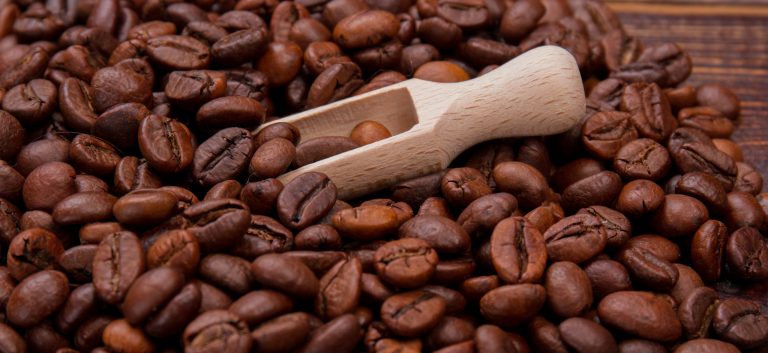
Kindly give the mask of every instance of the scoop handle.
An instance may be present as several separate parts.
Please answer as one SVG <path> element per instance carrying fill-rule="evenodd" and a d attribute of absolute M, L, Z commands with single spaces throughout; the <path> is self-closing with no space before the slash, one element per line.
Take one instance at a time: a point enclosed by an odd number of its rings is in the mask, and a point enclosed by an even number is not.
<path fill-rule="evenodd" d="M 420 122 L 409 130 L 391 137 L 311 164 L 282 175 L 279 179 L 285 183 L 302 173 L 312 171 L 325 173 L 337 186 L 339 199 L 352 199 L 390 186 L 399 182 L 443 169 L 463 150 L 475 144 L 496 138 L 555 134 L 567 130 L 585 113 L 585 100 L 581 78 L 575 60 L 566 50 L 558 47 L 542 47 L 527 52 L 481 77 L 468 81 L 456 83 L 434 83 L 413 79 L 385 88 L 393 90 L 405 88 L 409 91 Z"/>

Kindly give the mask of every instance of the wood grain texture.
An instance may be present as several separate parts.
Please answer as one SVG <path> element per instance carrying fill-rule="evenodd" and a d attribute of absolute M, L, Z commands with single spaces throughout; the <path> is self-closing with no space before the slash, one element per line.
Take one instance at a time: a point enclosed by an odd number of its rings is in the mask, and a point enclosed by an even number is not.
<path fill-rule="evenodd" d="M 353 127 L 362 120 L 375 120 L 386 126 L 396 135 L 302 167 L 278 177 L 284 184 L 304 172 L 323 172 L 337 185 L 339 199 L 352 199 L 393 185 L 399 182 L 445 169 L 454 158 L 465 149 L 485 141 L 505 137 L 552 135 L 569 129 L 584 114 L 585 106 L 583 86 L 576 61 L 566 50 L 555 46 L 544 46 L 529 51 L 483 76 L 467 81 L 455 83 L 438 83 L 412 79 L 371 92 L 280 119 L 293 124 L 300 130 L 302 138 L 321 136 L 348 136 Z M 415 116 L 419 122 L 411 128 Z M 550 92 L 563 92 L 555 96 Z"/>
<path fill-rule="evenodd" d="M 676 42 L 689 52 L 694 62 L 693 73 L 687 83 L 694 85 L 716 82 L 730 87 L 740 97 L 742 106 L 742 121 L 733 138 L 742 148 L 746 161 L 756 167 L 765 178 L 763 190 L 768 190 L 768 1 L 746 0 L 650 0 L 642 1 L 608 0 L 608 4 L 617 12 L 628 33 L 638 37 L 645 43 Z"/>

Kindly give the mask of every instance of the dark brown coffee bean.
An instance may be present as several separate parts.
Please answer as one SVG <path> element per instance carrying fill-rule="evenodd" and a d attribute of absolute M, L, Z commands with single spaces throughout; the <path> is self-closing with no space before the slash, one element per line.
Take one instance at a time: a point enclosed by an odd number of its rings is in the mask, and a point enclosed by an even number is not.
<path fill-rule="evenodd" d="M 492 191 L 483 175 L 477 170 L 473 168 L 455 168 L 448 171 L 443 177 L 441 183 L 441 187 L 444 197 L 453 205 L 459 207 L 465 207 L 473 201 L 485 195 L 489 195 Z"/>
<path fill-rule="evenodd" d="M 426 241 L 434 249 L 439 253 L 448 255 L 453 254 L 460 254 L 469 249 L 470 243 L 469 237 L 464 229 L 458 224 L 450 219 L 438 216 L 428 216 L 424 215 L 415 217 L 402 225 L 399 230 L 399 238 L 418 238 Z"/>
<path fill-rule="evenodd" d="M 498 325 L 505 327 L 514 326 L 532 319 L 543 306 L 546 300 L 546 291 L 543 286 L 536 284 L 515 284 L 502 286 L 489 292 L 482 297 L 480 301 L 480 312 L 486 319 Z"/>
<path fill-rule="evenodd" d="M 765 344 L 768 339 L 768 317 L 762 314 L 757 303 L 748 300 L 735 298 L 729 298 L 720 302 L 715 309 L 712 321 L 712 328 L 716 335 L 724 340 L 733 344 L 743 349 L 754 348 Z"/>
<path fill-rule="evenodd" d="M 391 132 L 387 128 L 387 127 L 375 121 L 367 120 L 356 125 L 352 130 L 349 137 L 356 143 L 361 146 L 376 142 L 377 141 L 385 139 L 391 136 Z"/>
<path fill-rule="evenodd" d="M 287 294 L 298 297 L 305 298 L 311 298 L 318 294 L 319 287 L 319 283 L 317 279 L 310 269 L 305 264 L 298 260 L 285 255 L 275 254 L 266 254 L 257 258 L 251 265 L 252 274 L 254 279 L 261 284 L 275 288 Z"/>
<path fill-rule="evenodd" d="M 729 156 L 710 144 L 699 142 L 685 143 L 681 145 L 676 153 L 672 148 L 672 140 L 670 140 L 670 150 L 678 168 L 685 173 L 690 172 L 699 171 L 708 172 L 717 178 L 723 185 L 728 192 L 733 186 L 738 171 L 734 160 Z"/>
<path fill-rule="evenodd" d="M 113 196 L 104 192 L 80 192 L 69 196 L 58 203 L 52 213 L 53 218 L 56 223 L 63 225 L 79 225 L 94 222 L 105 221 L 111 219 L 112 215 L 112 207 L 118 199 Z"/>
<path fill-rule="evenodd" d="M 626 267 L 632 277 L 632 282 L 640 286 L 663 292 L 671 289 L 678 280 L 679 273 L 676 267 L 666 260 L 657 256 L 653 252 L 640 248 L 630 246 L 619 252 L 615 258 Z"/>
<path fill-rule="evenodd" d="M 730 119 L 714 108 L 703 106 L 691 107 L 682 109 L 678 114 L 678 119 L 681 126 L 695 128 L 704 132 L 709 136 L 715 138 L 727 138 L 732 134 L 735 127 L 733 123 Z"/>
<path fill-rule="evenodd" d="M 253 344 L 254 348 L 261 352 L 267 352 L 274 353 L 290 351 L 299 347 L 306 339 L 312 329 L 310 325 L 310 315 L 303 312 L 296 312 L 280 316 L 261 325 L 252 332 Z"/>
<path fill-rule="evenodd" d="M 515 197 L 507 193 L 497 193 L 481 197 L 475 200 L 466 207 L 459 216 L 457 221 L 467 233 L 473 236 L 479 236 L 493 230 L 496 225 L 502 220 L 511 216 L 513 212 L 517 209 L 517 201 Z"/>
<path fill-rule="evenodd" d="M 616 201 L 616 209 L 621 212 L 631 217 L 638 217 L 653 212 L 660 207 L 664 200 L 664 191 L 655 183 L 645 180 L 634 180 L 624 185 Z"/>
<path fill-rule="evenodd" d="M 561 204 L 566 211 L 572 211 L 593 205 L 601 205 L 606 206 L 611 205 L 618 196 L 621 191 L 622 187 L 621 177 L 616 173 L 608 171 L 603 171 L 574 183 L 567 187 L 562 194 Z"/>
<path fill-rule="evenodd" d="M 620 112 L 598 112 L 586 120 L 582 129 L 582 140 L 586 148 L 596 156 L 602 159 L 610 159 L 614 158 L 621 147 L 638 137 L 638 133 L 631 120 L 631 114 Z"/>
<path fill-rule="evenodd" d="M 197 126 L 202 129 L 209 130 L 215 130 L 232 127 L 255 128 L 264 121 L 265 111 L 262 105 L 256 100 L 248 97 L 238 96 L 225 96 L 227 97 L 216 98 L 205 104 L 198 110 L 196 118 Z"/>
<path fill-rule="evenodd" d="M 705 222 L 708 218 L 709 214 L 704 204 L 689 196 L 672 194 L 674 195 L 666 195 L 664 203 L 653 213 L 652 218 L 651 227 L 659 234 L 669 237 L 678 237 L 687 236 L 693 234 L 699 226 Z"/>
<path fill-rule="evenodd" d="M 182 270 L 185 274 L 190 275 L 196 271 L 200 256 L 200 247 L 196 237 L 186 230 L 171 230 L 160 236 L 147 250 L 147 266 L 152 269 L 164 266 L 176 267 Z"/>
<path fill-rule="evenodd" d="M 22 199 L 22 192 L 25 179 L 16 169 L 5 161 L 0 160 L 0 198 L 2 198 L 17 201 Z"/>
<path fill-rule="evenodd" d="M 544 284 L 547 295 L 547 302 L 553 313 L 562 318 L 570 318 L 579 315 L 591 307 L 593 298 L 592 288 L 587 273 L 572 262 L 555 262 L 549 266 L 545 275 Z"/>
<path fill-rule="evenodd" d="M 569 261 L 577 263 L 583 262 L 593 257 L 602 251 L 605 247 L 607 243 L 607 234 L 604 226 L 599 218 L 590 214 L 586 214 L 582 213 L 567 217 L 553 225 L 543 234 L 549 259 L 553 261 Z"/>
<path fill-rule="evenodd" d="M 696 100 L 700 105 L 714 108 L 732 120 L 738 120 L 740 113 L 740 102 L 737 96 L 728 88 L 716 83 L 700 85 L 696 90 Z"/>
<path fill-rule="evenodd" d="M 226 290 L 231 293 L 235 293 L 241 295 L 249 291 L 254 280 L 250 270 L 250 263 L 243 259 L 235 256 L 224 254 L 212 254 L 203 258 L 200 262 L 198 270 L 199 276 L 209 283 Z"/>
<path fill-rule="evenodd" d="M 584 269 L 590 281 L 593 293 L 595 297 L 600 298 L 604 297 L 612 293 L 625 290 L 629 290 L 633 287 L 630 279 L 629 274 L 624 266 L 619 262 L 611 260 L 600 259 L 591 262 L 586 265 Z"/>
<path fill-rule="evenodd" d="M 540 280 L 545 270 L 547 254 L 543 236 L 531 223 L 520 217 L 511 217 L 502 221 L 494 228 L 490 243 L 490 254 L 492 263 L 500 278 L 507 283 L 535 283 Z"/>
<path fill-rule="evenodd" d="M 57 88 L 52 82 L 42 79 L 34 79 L 27 83 L 18 85 L 8 90 L 2 99 L 2 105 L 3 109 L 18 119 L 23 124 L 27 126 L 33 126 L 38 125 L 50 117 L 57 105 Z"/>
<path fill-rule="evenodd" d="M 289 251 L 284 253 L 285 256 L 298 260 L 306 265 L 316 275 L 321 276 L 325 273 L 337 263 L 348 257 L 346 253 L 339 251 Z M 359 250 L 355 251 L 351 251 L 350 255 L 359 259 L 366 270 L 373 271 L 374 254 L 374 250 Z"/>
<path fill-rule="evenodd" d="M 358 304 L 361 291 L 360 283 L 362 272 L 362 266 L 358 258 L 352 257 L 351 258 L 340 261 L 329 270 L 319 281 L 319 291 L 315 301 L 315 312 L 322 317 L 327 319 L 338 318 L 353 311 Z"/>
<path fill-rule="evenodd" d="M 285 86 L 299 74 L 302 65 L 303 53 L 301 47 L 292 42 L 270 42 L 267 47 L 266 51 L 261 57 L 258 62 L 258 70 L 266 74 L 271 85 L 278 87 Z"/>
<path fill-rule="evenodd" d="M 195 151 L 193 161 L 192 173 L 197 182 L 204 186 L 209 187 L 219 182 L 237 177 L 245 168 L 253 153 L 254 149 L 253 141 L 249 132 L 242 128 L 233 127 L 221 130 L 200 145 Z"/>
<path fill-rule="evenodd" d="M 663 141 L 670 135 L 677 125 L 674 116 L 672 115 L 670 105 L 660 88 L 654 83 L 647 84 L 641 83 L 632 83 L 625 88 L 621 98 L 621 109 L 632 114 L 631 119 L 633 124 L 641 136 L 657 141 Z"/>
<path fill-rule="evenodd" d="M 210 64 L 210 52 L 208 46 L 194 38 L 186 36 L 170 35 L 166 35 L 153 38 L 147 41 L 147 53 L 151 61 L 164 69 L 173 70 L 185 70 L 204 69 Z"/>
<path fill-rule="evenodd" d="M 180 333 L 184 329 L 184 325 L 191 321 L 196 316 L 201 305 L 202 297 L 199 287 L 196 283 L 192 282 L 180 288 L 182 289 L 151 317 L 145 327 L 146 332 L 150 335 L 156 337 L 165 337 Z"/>
<path fill-rule="evenodd" d="M 99 113 L 103 112 L 115 105 L 122 103 L 127 103 L 131 102 L 145 104 L 149 104 L 155 77 L 151 66 L 145 61 L 141 59 L 126 59 L 114 65 L 101 69 L 94 74 L 91 83 L 94 92 L 93 101 L 94 110 Z"/>
<path fill-rule="evenodd" d="M 681 336 L 682 330 L 680 322 L 670 302 L 663 297 L 649 292 L 627 291 L 619 291 L 606 296 L 598 305 L 598 314 L 601 322 L 608 326 L 646 339 L 664 342 L 675 340 Z"/>
<path fill-rule="evenodd" d="M 420 239 L 412 238 L 406 238 L 390 242 L 382 246 L 376 251 L 375 266 L 379 278 L 396 287 L 405 288 L 416 288 L 425 284 L 431 277 L 435 270 L 438 260 L 438 256 L 434 249 L 431 248 L 428 243 Z"/>
<path fill-rule="evenodd" d="M 56 325 L 62 332 L 67 334 L 76 329 L 79 324 L 96 312 L 98 305 L 93 285 L 88 283 L 76 288 L 71 291 L 68 298 L 61 308 L 56 319 Z"/>
<path fill-rule="evenodd" d="M 694 236 L 691 242 L 691 263 L 693 267 L 702 277 L 706 281 L 715 281 L 720 278 L 725 250 L 726 242 L 729 235 L 726 226 L 722 222 L 715 220 L 708 220 L 699 227 Z"/>
<path fill-rule="evenodd" d="M 85 244 L 99 244 L 107 235 L 124 230 L 118 222 L 100 222 L 96 223 L 91 223 L 80 228 L 79 235 L 81 242 Z"/>
<path fill-rule="evenodd" d="M 177 173 L 185 169 L 192 163 L 195 151 L 191 132 L 184 124 L 166 117 L 155 115 L 150 115 L 141 121 L 139 126 L 138 137 L 139 147 L 143 156 L 153 168 L 162 173 Z"/>
<path fill-rule="evenodd" d="M 417 37 L 426 43 L 432 45 L 441 50 L 446 50 L 454 48 L 462 40 L 462 31 L 459 26 L 440 17 L 436 16 L 422 19 L 417 27 Z"/>
<path fill-rule="evenodd" d="M 367 10 L 369 11 L 360 12 L 345 18 L 336 25 L 333 31 L 333 37 L 335 42 L 347 49 L 354 49 L 377 45 L 392 38 L 397 34 L 399 27 L 399 22 L 395 16 L 389 12 L 378 10 Z"/>
<path fill-rule="evenodd" d="M 137 325 L 143 322 L 158 309 L 163 306 L 175 296 L 181 289 L 184 284 L 184 274 L 176 268 L 170 267 L 160 267 L 144 273 L 136 279 L 127 292 L 124 300 L 120 307 L 125 317 L 127 322 L 133 325 Z"/>
<path fill-rule="evenodd" d="M 741 162 L 736 162 L 737 170 L 737 175 L 733 191 L 741 191 L 756 195 L 762 190 L 763 184 L 763 179 L 760 173 L 750 164 Z M 717 147 L 717 140 L 713 140 Z"/>
<path fill-rule="evenodd" d="M 681 49 L 677 44 L 671 43 L 660 43 L 654 45 L 646 46 L 638 58 L 638 63 L 653 63 L 659 65 L 666 73 L 665 77 L 657 82 L 662 86 L 673 86 L 685 80 L 690 75 L 692 67 L 691 59 L 688 54 Z"/>
<path fill-rule="evenodd" d="M 352 93 L 362 86 L 364 82 L 361 79 L 361 72 L 360 68 L 357 64 L 350 62 L 340 62 L 332 65 L 326 68 L 315 80 L 312 84 L 308 92 L 307 101 L 307 108 L 313 108 L 325 104 L 337 101 L 352 95 Z"/>
<path fill-rule="evenodd" d="M 242 189 L 242 185 L 237 181 L 233 179 L 229 179 L 218 183 L 211 187 L 204 197 L 204 200 L 214 200 L 219 199 L 234 198 L 234 199 L 238 198 L 240 193 Z"/>
<path fill-rule="evenodd" d="M 103 329 L 103 341 L 107 348 L 111 350 L 118 351 L 145 352 L 150 352 L 155 349 L 153 344 L 141 329 L 133 326 L 123 319 L 119 319 L 111 322 Z"/>
<path fill-rule="evenodd" d="M 19 233 L 11 240 L 8 246 L 7 257 L 7 265 L 10 273 L 17 281 L 21 281 L 25 278 L 37 272 L 45 270 L 52 270 L 58 267 L 57 261 L 64 251 L 64 247 L 55 234 L 41 228 L 32 228 Z"/>
<path fill-rule="evenodd" d="M 80 170 L 87 173 L 99 176 L 110 176 L 114 171 L 121 158 L 117 150 L 111 145 L 105 141 L 91 135 L 84 134 L 80 134 L 73 139 L 69 149 L 69 156 L 75 166 Z"/>
<path fill-rule="evenodd" d="M 136 147 L 137 143 L 138 132 L 140 121 L 152 113 L 142 104 L 138 103 L 126 103 L 124 104 L 118 104 L 101 114 L 92 126 L 92 134 L 113 144 L 118 148 L 125 151 L 132 150 Z"/>
<path fill-rule="evenodd" d="M 209 284 L 201 281 L 194 280 L 192 283 L 196 283 L 199 287 L 201 299 L 199 310 L 200 312 L 204 312 L 212 310 L 227 309 L 232 303 L 232 299 L 228 294 Z"/>
<path fill-rule="evenodd" d="M 366 240 L 371 240 L 378 239 L 394 232 L 400 224 L 396 212 L 389 207 L 380 205 L 369 205 L 351 209 L 342 210 L 333 215 L 332 220 L 332 225 L 339 231 L 342 236 L 353 239 Z"/>
<path fill-rule="evenodd" d="M 737 347 L 729 343 L 713 339 L 702 338 L 685 342 L 675 349 L 674 353 L 708 353 L 712 352 L 727 353 L 736 353 L 741 351 Z"/>
<path fill-rule="evenodd" d="M 519 162 L 504 162 L 497 165 L 493 170 L 493 179 L 497 186 L 498 190 L 512 194 L 517 200 L 520 206 L 524 209 L 531 209 L 537 207 L 547 199 L 549 190 L 546 179 L 537 169 L 527 164 Z"/>
<path fill-rule="evenodd" d="M 615 171 L 624 178 L 629 179 L 643 179 L 658 180 L 666 176 L 671 166 L 671 159 L 668 152 L 665 147 L 650 139 L 643 138 L 632 141 L 624 145 L 616 154 L 613 165 Z"/>
<path fill-rule="evenodd" d="M 587 213 L 599 218 L 606 230 L 607 240 L 606 246 L 609 248 L 618 249 L 629 239 L 632 233 L 632 226 L 629 220 L 621 213 L 604 206 L 592 206 L 581 210 L 577 213 Z"/>
<path fill-rule="evenodd" d="M 303 166 L 353 149 L 359 147 L 354 141 L 347 137 L 337 136 L 327 136 L 310 139 L 299 144 L 296 149 L 295 163 L 297 167 Z"/>
<path fill-rule="evenodd" d="M 190 109 L 198 107 L 213 99 L 225 96 L 227 85 L 227 77 L 226 72 L 206 70 L 193 70 L 189 71 L 174 71 L 168 77 L 168 81 L 164 87 L 164 91 L 170 102 L 184 109 Z"/>
<path fill-rule="evenodd" d="M 446 309 L 446 303 L 443 298 L 430 292 L 422 291 L 414 291 L 394 295 L 385 300 L 381 307 L 381 315 L 382 319 L 389 329 L 397 335 L 408 337 L 412 337 L 419 336 L 427 332 L 436 326 L 442 318 Z"/>
<path fill-rule="evenodd" d="M 284 186 L 279 180 L 270 178 L 261 181 L 245 184 L 242 188 L 239 199 L 248 206 L 252 214 L 270 214 L 274 212 L 278 196 L 282 190 Z"/>
<path fill-rule="evenodd" d="M 428 198 L 432 196 L 438 196 L 440 192 L 440 182 L 446 170 L 421 177 L 413 179 L 394 185 L 392 188 L 393 193 L 392 198 L 397 201 L 403 201 L 409 204 L 412 208 L 417 209 Z"/>
<path fill-rule="evenodd" d="M 144 272 L 146 263 L 143 249 L 137 236 L 130 232 L 120 231 L 109 235 L 100 243 L 93 260 L 93 283 L 98 297 L 106 303 L 117 304 L 123 300 L 132 283 Z"/>
<path fill-rule="evenodd" d="M 588 95 L 588 99 L 599 105 L 609 107 L 615 110 L 619 109 L 624 90 L 627 87 L 628 83 L 622 80 L 614 78 L 608 78 L 597 83 L 591 90 Z"/>
<path fill-rule="evenodd" d="M 9 322 L 17 326 L 27 328 L 34 326 L 50 315 L 56 312 L 64 303 L 69 295 L 69 284 L 65 274 L 60 272 L 51 270 L 44 270 L 31 275 L 27 277 L 16 286 L 8 300 L 6 311 L 7 318 Z"/>
<path fill-rule="evenodd" d="M 725 254 L 729 271 L 739 278 L 750 280 L 760 280 L 768 277 L 768 253 L 766 252 L 768 245 L 762 235 L 754 228 L 745 227 L 735 230 L 727 240 Z"/>
<path fill-rule="evenodd" d="M 414 72 L 413 77 L 419 79 L 435 82 L 448 83 L 465 81 L 470 78 L 469 74 L 460 66 L 450 61 L 432 61 L 422 65 Z"/>
<path fill-rule="evenodd" d="M 92 279 L 92 270 L 93 258 L 97 249 L 97 245 L 91 244 L 81 245 L 71 247 L 62 253 L 58 260 L 59 265 L 67 275 L 71 282 L 80 283 L 90 282 Z"/>
<path fill-rule="evenodd" d="M 27 176 L 37 167 L 49 162 L 67 162 L 69 158 L 69 141 L 59 138 L 54 138 L 50 139 L 45 139 L 32 142 L 22 147 L 18 154 L 15 167 L 22 175 Z"/>
<path fill-rule="evenodd" d="M 37 46 L 32 46 L 24 55 L 19 58 L 15 65 L 5 70 L 0 76 L 0 88 L 7 90 L 17 85 L 28 82 L 37 78 L 42 78 L 49 60 L 49 55 L 47 51 L 41 47 Z"/>
<path fill-rule="evenodd" d="M 714 213 L 721 214 L 726 212 L 728 207 L 728 201 L 727 194 L 723 186 L 717 178 L 705 172 L 692 172 L 682 175 L 676 184 L 675 192 L 685 194 L 694 197 L 701 201 Z"/>
<path fill-rule="evenodd" d="M 186 352 L 193 353 L 199 353 L 225 349 L 233 353 L 247 353 L 251 351 L 252 342 L 250 334 L 247 324 L 235 315 L 225 310 L 213 310 L 205 312 L 192 321 L 184 330 L 183 337 L 183 341 Z"/>
<path fill-rule="evenodd" d="M 336 199 L 336 187 L 326 175 L 314 172 L 311 172 L 302 174 L 290 181 L 280 193 L 277 200 L 277 213 L 282 223 L 294 229 L 303 229 L 320 219 L 329 211 Z"/>
<path fill-rule="evenodd" d="M 509 42 L 516 42 L 522 39 L 535 28 L 538 21 L 545 13 L 548 9 L 543 5 L 541 1 L 531 0 L 519 1 L 507 6 L 500 21 L 499 33 Z"/>
<path fill-rule="evenodd" d="M 346 314 L 330 321 L 316 329 L 310 336 L 306 344 L 299 352 L 304 353 L 319 353 L 331 350 L 337 351 L 343 353 L 349 353 L 353 352 L 355 347 L 362 336 L 362 331 L 356 317 L 351 314 Z"/>
<path fill-rule="evenodd" d="M 291 141 L 281 138 L 274 138 L 265 142 L 258 147 L 251 158 L 249 165 L 249 174 L 260 180 L 264 179 L 277 177 L 286 171 L 293 162 L 296 156 L 296 149 Z"/>
<path fill-rule="evenodd" d="M 234 254 L 251 260 L 263 254 L 275 252 L 280 253 L 293 249 L 294 239 L 293 233 L 274 219 L 267 216 L 257 215 L 252 215 L 250 219 L 250 224 L 245 235 L 242 239 L 232 250 Z"/>
<path fill-rule="evenodd" d="M 678 315 L 685 334 L 688 339 L 706 338 L 709 332 L 715 310 L 718 303 L 718 298 L 717 294 L 713 289 L 705 287 L 700 287 L 691 291 L 680 304 L 678 311 Z"/>
<path fill-rule="evenodd" d="M 146 160 L 137 158 L 132 156 L 127 156 L 122 158 L 115 168 L 115 175 L 113 183 L 118 193 L 125 194 L 135 190 L 146 189 L 154 189 L 162 186 L 162 181 L 158 175 L 151 170 Z"/>
<path fill-rule="evenodd" d="M 268 141 L 275 138 L 282 138 L 289 141 L 294 145 L 298 144 L 301 138 L 300 131 L 294 125 L 283 122 L 278 122 L 267 125 L 258 131 L 254 138 L 255 142 L 259 147 Z"/>
<path fill-rule="evenodd" d="M 203 201 L 189 207 L 184 211 L 183 216 L 189 223 L 188 229 L 198 240 L 202 250 L 212 252 L 229 248 L 240 242 L 247 230 L 250 220 L 250 216 L 246 205 L 233 199 Z"/>
<path fill-rule="evenodd" d="M 228 310 L 238 316 L 250 326 L 256 326 L 266 321 L 289 312 L 293 309 L 293 303 L 291 299 L 283 294 L 270 290 L 260 290 L 247 293 L 241 297 L 230 306 Z"/>
<path fill-rule="evenodd" d="M 578 317 L 573 317 L 562 322 L 558 327 L 562 339 L 567 346 L 577 352 L 602 352 L 606 353 L 613 352 L 618 352 L 618 348 L 615 339 L 608 330 L 599 324 L 587 319 Z"/>
<path fill-rule="evenodd" d="M 759 230 L 765 230 L 765 221 L 766 215 L 756 198 L 751 194 L 745 192 L 735 191 L 727 194 L 727 211 L 725 215 L 725 222 L 732 231 L 742 227 L 753 227 Z"/>

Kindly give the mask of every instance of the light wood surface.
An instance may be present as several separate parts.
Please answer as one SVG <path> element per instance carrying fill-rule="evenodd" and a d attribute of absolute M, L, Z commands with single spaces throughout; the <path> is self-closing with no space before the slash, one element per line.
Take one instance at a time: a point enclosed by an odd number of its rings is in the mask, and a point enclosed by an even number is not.
<path fill-rule="evenodd" d="M 456 83 L 437 83 L 414 79 L 285 118 L 279 121 L 292 123 L 299 128 L 303 140 L 321 136 L 348 136 L 355 125 L 364 120 L 375 120 L 387 126 L 393 134 L 392 137 L 316 162 L 283 175 L 279 179 L 285 183 L 301 173 L 312 171 L 325 173 L 337 186 L 340 199 L 350 199 L 388 187 L 398 182 L 444 169 L 461 152 L 471 146 L 484 141 L 504 137 L 550 135 L 567 130 L 584 114 L 585 104 L 582 82 L 575 60 L 566 50 L 552 45 L 531 50 L 485 75 L 468 81 Z"/>

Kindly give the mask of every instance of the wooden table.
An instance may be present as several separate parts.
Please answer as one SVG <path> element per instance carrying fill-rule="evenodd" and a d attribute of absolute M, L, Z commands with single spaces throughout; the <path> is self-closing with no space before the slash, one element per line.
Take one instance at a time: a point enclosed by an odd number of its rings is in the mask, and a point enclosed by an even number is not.
<path fill-rule="evenodd" d="M 746 161 L 756 167 L 764 177 L 763 191 L 768 190 L 768 0 L 605 0 L 617 12 L 628 33 L 638 37 L 646 43 L 675 41 L 689 52 L 694 62 L 693 72 L 687 83 L 695 85 L 703 83 L 716 82 L 723 84 L 734 90 L 741 100 L 743 121 L 732 137 L 741 145 Z"/>

